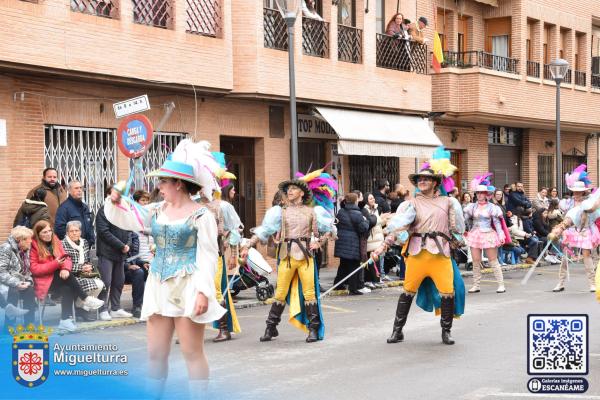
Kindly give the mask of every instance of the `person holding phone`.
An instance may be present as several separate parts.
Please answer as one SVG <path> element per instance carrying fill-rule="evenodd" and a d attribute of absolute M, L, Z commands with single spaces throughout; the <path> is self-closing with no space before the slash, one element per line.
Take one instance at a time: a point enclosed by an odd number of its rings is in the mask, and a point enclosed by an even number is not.
<path fill-rule="evenodd" d="M 82 299 L 82 308 L 87 311 L 97 309 L 102 306 L 103 301 L 88 295 L 83 290 L 71 272 L 73 267 L 71 259 L 64 249 L 58 238 L 53 232 L 50 222 L 41 219 L 33 228 L 33 238 L 30 259 L 36 297 L 41 301 L 45 298 L 48 292 L 61 294 L 61 319 L 57 329 L 73 332 L 77 329 L 73 319 L 72 311 L 75 298 Z"/>

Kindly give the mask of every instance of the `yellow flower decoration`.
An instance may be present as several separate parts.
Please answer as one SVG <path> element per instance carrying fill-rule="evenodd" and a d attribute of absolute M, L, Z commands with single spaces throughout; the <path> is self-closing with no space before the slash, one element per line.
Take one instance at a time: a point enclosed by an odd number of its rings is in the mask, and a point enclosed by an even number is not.
<path fill-rule="evenodd" d="M 450 159 L 444 158 L 446 159 L 433 159 L 429 161 L 430 167 L 434 172 L 438 174 L 442 174 L 443 176 L 448 177 L 452 176 L 457 169 L 457 167 L 451 164 Z"/>

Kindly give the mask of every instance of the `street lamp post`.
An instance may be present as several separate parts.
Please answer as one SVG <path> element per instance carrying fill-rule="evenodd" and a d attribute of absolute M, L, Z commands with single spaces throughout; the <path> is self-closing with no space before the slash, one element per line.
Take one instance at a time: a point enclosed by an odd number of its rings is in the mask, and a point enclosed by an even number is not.
<path fill-rule="evenodd" d="M 279 11 L 286 22 L 287 26 L 288 40 L 289 70 L 290 111 L 291 127 L 291 167 L 290 176 L 293 178 L 298 169 L 298 143 L 297 120 L 295 85 L 294 50 L 294 25 L 300 8 L 301 0 L 275 0 Z"/>
<path fill-rule="evenodd" d="M 560 122 L 560 86 L 568 71 L 569 63 L 563 59 L 557 59 L 552 61 L 549 68 L 553 79 L 556 83 L 556 185 L 559 198 L 562 198 L 563 191 L 562 188 L 562 160 L 561 145 Z"/>

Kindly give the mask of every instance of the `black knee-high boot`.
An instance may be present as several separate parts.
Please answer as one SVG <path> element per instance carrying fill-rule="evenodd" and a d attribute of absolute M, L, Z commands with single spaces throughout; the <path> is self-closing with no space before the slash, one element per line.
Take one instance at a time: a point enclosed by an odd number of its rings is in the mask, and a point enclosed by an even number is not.
<path fill-rule="evenodd" d="M 318 332 L 320 324 L 319 310 L 317 303 L 305 303 L 305 308 L 309 322 L 309 334 L 306 340 L 309 343 L 318 341 Z"/>
<path fill-rule="evenodd" d="M 392 335 L 387 339 L 387 343 L 395 343 L 404 341 L 404 336 L 402 330 L 405 324 L 406 324 L 407 318 L 412 302 L 414 296 L 406 293 L 402 293 L 399 298 L 394 322 Z"/>
<path fill-rule="evenodd" d="M 451 330 L 453 321 L 454 313 L 454 297 L 441 297 L 441 318 L 440 322 L 442 329 L 442 339 L 443 343 L 449 345 L 453 345 L 455 342 L 451 335 Z"/>
<path fill-rule="evenodd" d="M 264 335 L 258 339 L 262 342 L 269 341 L 274 337 L 278 337 L 278 332 L 276 327 L 281 320 L 281 316 L 285 307 L 285 303 L 274 302 L 270 310 L 268 317 L 266 321 L 266 329 Z"/>

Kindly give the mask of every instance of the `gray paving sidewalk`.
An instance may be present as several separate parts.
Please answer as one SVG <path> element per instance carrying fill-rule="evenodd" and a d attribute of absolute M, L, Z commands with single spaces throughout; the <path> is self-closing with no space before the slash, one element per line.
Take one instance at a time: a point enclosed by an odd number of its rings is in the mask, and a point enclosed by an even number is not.
<path fill-rule="evenodd" d="M 141 323 L 140 320 L 133 318 L 120 318 L 109 321 L 77 322 L 78 332 L 99 329 L 104 329 L 108 328 Z M 261 306 L 266 304 L 270 304 L 270 299 L 263 301 L 257 299 L 255 288 L 249 288 L 239 292 L 235 299 L 235 309 L 242 309 Z M 60 302 L 55 306 L 47 306 L 44 315 L 44 325 L 53 327 L 57 326 L 60 318 Z M 320 270 L 320 281 L 323 288 L 328 290 L 332 285 L 337 271 L 337 267 L 328 267 Z M 131 285 L 126 285 L 123 291 L 121 302 L 122 307 L 126 310 L 131 310 L 132 306 Z M 390 274 L 392 281 L 385 283 L 385 288 L 377 290 L 383 290 L 394 287 L 401 286 L 403 282 L 397 276 Z M 532 265 L 524 264 L 516 264 L 502 267 L 504 271 L 527 269 Z M 348 295 L 348 290 L 335 290 L 330 293 L 331 296 L 344 296 Z M 275 286 L 277 278 L 277 273 L 273 272 L 269 277 L 269 282 Z M 461 269 L 461 276 L 466 277 L 471 277 L 473 272 Z M 487 268 L 482 271 L 485 274 L 491 274 L 492 270 Z M 548 263 L 542 262 L 538 267 L 548 266 Z M 1 311 L 0 317 L 3 321 L 3 311 Z"/>

